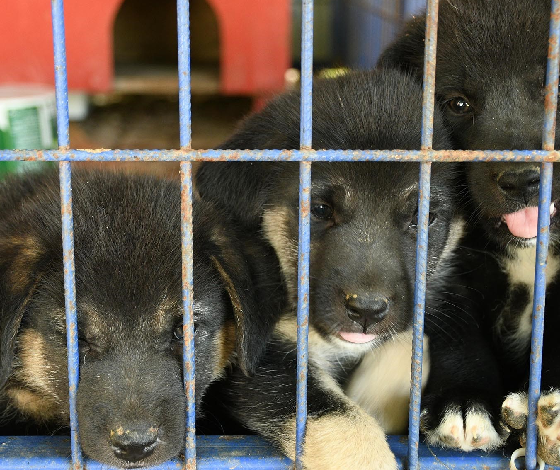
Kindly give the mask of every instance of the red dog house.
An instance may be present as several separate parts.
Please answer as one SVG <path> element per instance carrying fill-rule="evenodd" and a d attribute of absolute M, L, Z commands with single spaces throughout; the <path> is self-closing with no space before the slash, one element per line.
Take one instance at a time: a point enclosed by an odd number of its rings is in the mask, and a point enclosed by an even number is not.
<path fill-rule="evenodd" d="M 219 41 L 219 77 L 217 81 L 217 91 L 224 94 L 241 94 L 263 96 L 282 89 L 284 85 L 284 73 L 289 66 L 290 0 L 206 0 L 216 18 Z M 123 0 L 67 0 L 65 4 L 67 59 L 69 88 L 75 91 L 94 92 L 111 92 L 115 82 L 113 43 L 114 22 Z M 0 15 L 0 83 L 54 83 L 52 33 L 50 14 L 51 2 L 43 0 L 7 0 L 8 14 Z M 197 38 L 192 38 L 193 47 Z"/>

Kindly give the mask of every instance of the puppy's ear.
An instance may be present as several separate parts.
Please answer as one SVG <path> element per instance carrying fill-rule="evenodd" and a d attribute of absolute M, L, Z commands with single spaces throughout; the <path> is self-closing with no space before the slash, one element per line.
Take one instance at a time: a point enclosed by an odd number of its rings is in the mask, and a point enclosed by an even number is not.
<path fill-rule="evenodd" d="M 232 304 L 236 327 L 236 348 L 238 364 L 244 373 L 248 375 L 252 375 L 265 349 L 272 332 L 282 310 L 285 299 L 283 284 L 280 278 L 279 269 L 272 272 L 264 259 L 255 259 L 251 253 L 246 253 L 243 257 L 228 250 L 219 258 L 213 257 L 214 264 L 221 277 Z"/>
<path fill-rule="evenodd" d="M 425 26 L 425 15 L 420 15 L 407 22 L 403 30 L 394 42 L 387 47 L 378 60 L 377 66 L 383 68 L 394 68 L 409 72 L 416 76 L 421 76 L 423 70 L 424 52 Z"/>
<path fill-rule="evenodd" d="M 274 162 L 204 162 L 196 175 L 196 186 L 198 194 L 205 200 L 217 203 L 219 207 L 227 208 L 229 214 L 247 226 L 258 226 L 268 194 L 269 189 L 278 171 L 278 165 Z"/>
<path fill-rule="evenodd" d="M 27 305 L 39 280 L 38 267 L 44 251 L 38 239 L 31 235 L 10 236 L 0 239 L 0 387 L 4 385 L 10 374 L 14 355 L 15 339 L 19 330 L 22 318 Z"/>
<path fill-rule="evenodd" d="M 247 226 L 255 227 L 260 225 L 261 217 L 268 199 L 271 188 L 290 166 L 297 168 L 297 162 L 250 162 L 230 161 L 228 162 L 203 162 L 196 176 L 196 186 L 200 195 L 204 199 L 215 203 L 224 208 L 238 221 Z M 286 93 L 274 99 L 261 111 L 253 114 L 244 120 L 234 134 L 225 142 L 218 147 L 231 150 L 256 149 L 299 149 L 299 125 L 300 101 L 298 93 Z"/>

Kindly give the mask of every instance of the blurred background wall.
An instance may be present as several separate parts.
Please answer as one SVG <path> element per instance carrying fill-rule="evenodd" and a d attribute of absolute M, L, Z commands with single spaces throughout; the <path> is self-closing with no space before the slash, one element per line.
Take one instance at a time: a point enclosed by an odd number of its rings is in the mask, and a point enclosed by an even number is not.
<path fill-rule="evenodd" d="M 175 148 L 179 147 L 176 15 L 176 0 L 96 0 L 95 4 L 85 0 L 66 0 L 65 5 L 71 123 L 71 147 L 79 148 Z M 191 40 L 193 148 L 210 148 L 218 146 L 233 130 L 239 120 L 253 110 L 262 107 L 271 96 L 297 84 L 300 61 L 301 0 L 190 0 Z M 314 59 L 316 73 L 342 68 L 372 69 L 381 51 L 396 35 L 406 19 L 424 9 L 426 0 L 315 0 Z M 54 83 L 50 3 L 43 0 L 5 0 L 0 21 L 0 88 L 39 84 L 52 88 Z M 176 164 L 136 164 L 136 168 L 175 173 Z M 0 91 L 0 112 L 4 94 Z"/>

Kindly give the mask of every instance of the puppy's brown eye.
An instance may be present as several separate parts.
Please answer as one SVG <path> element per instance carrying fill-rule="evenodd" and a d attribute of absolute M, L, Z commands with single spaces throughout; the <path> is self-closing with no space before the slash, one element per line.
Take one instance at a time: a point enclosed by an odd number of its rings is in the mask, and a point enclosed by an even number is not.
<path fill-rule="evenodd" d="M 468 113 L 472 111 L 472 107 L 468 101 L 463 97 L 455 97 L 448 101 L 447 104 L 451 111 L 456 114 L 462 115 Z"/>
<path fill-rule="evenodd" d="M 327 204 L 323 203 L 312 206 L 311 211 L 312 215 L 317 218 L 322 220 L 326 220 L 331 219 L 333 215 L 333 211 L 332 207 Z"/>

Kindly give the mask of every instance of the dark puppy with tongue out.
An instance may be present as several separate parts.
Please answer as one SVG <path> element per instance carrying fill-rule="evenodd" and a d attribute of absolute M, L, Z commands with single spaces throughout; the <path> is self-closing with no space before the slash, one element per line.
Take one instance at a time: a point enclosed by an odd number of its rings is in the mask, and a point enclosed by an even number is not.
<path fill-rule="evenodd" d="M 461 370 L 452 381 L 443 379 L 449 367 L 437 368 L 430 380 L 423 426 L 432 442 L 470 450 L 477 447 L 492 448 L 510 434 L 509 442 L 524 445 L 527 413 L 527 398 L 535 275 L 536 239 L 538 231 L 538 213 L 540 166 L 536 164 L 494 163 L 470 163 L 465 165 L 465 191 L 468 195 L 467 212 L 470 216 L 470 229 L 459 249 L 461 260 L 456 273 L 455 286 L 447 291 L 439 302 L 460 304 L 459 320 L 470 326 L 460 326 L 451 331 L 460 331 L 464 339 L 457 341 L 452 352 L 446 347 L 445 362 Z M 557 207 L 560 190 L 560 173 L 555 165 L 550 210 L 550 242 L 546 273 L 546 307 L 541 396 L 538 406 L 539 456 L 549 465 L 560 465 L 560 350 L 557 342 L 560 320 L 557 311 L 560 301 L 560 236 Z M 449 419 L 451 415 L 460 416 L 464 423 L 459 438 L 452 431 L 454 419 Z M 439 343 L 448 342 L 448 338 L 439 338 Z"/>
<path fill-rule="evenodd" d="M 428 305 L 426 329 L 430 340 L 430 376 L 423 400 L 423 430 L 432 444 L 468 450 L 476 448 L 490 449 L 501 444 L 508 430 L 500 427 L 503 396 L 510 393 L 503 405 L 503 412 L 509 431 L 525 427 L 527 379 L 528 375 L 537 227 L 537 209 L 540 166 L 534 163 L 471 163 L 465 165 L 464 199 L 467 203 L 468 232 L 456 257 L 455 276 Z M 456 149 L 541 149 L 544 108 L 544 87 L 551 1 L 547 0 L 444 0 L 440 2 L 437 52 L 436 93 Z M 549 463 L 560 465 L 560 351 L 556 337 L 560 328 L 560 317 L 556 311 L 560 303 L 559 255 L 560 243 L 557 209 L 560 186 L 559 168 L 555 168 L 547 277 L 546 311 L 542 385 L 537 421 L 540 437 L 539 455 Z M 426 16 L 419 15 L 408 23 L 400 37 L 381 55 L 380 66 L 409 71 L 422 80 Z M 556 149 L 560 142 L 560 131 L 556 129 Z"/>
<path fill-rule="evenodd" d="M 464 173 L 465 212 L 468 218 L 467 230 L 455 253 L 454 264 L 447 276 L 447 280 L 428 302 L 426 330 L 430 340 L 430 375 L 423 399 L 421 428 L 431 444 L 470 451 L 476 449 L 490 450 L 508 442 L 518 447 L 525 444 L 525 434 L 533 300 L 540 172 L 538 165 L 506 163 L 467 163 Z M 560 465 L 560 350 L 556 337 L 560 328 L 560 317 L 556 314 L 560 301 L 560 234 L 556 206 L 560 189 L 560 173 L 556 171 L 553 181 L 550 228 L 550 242 L 546 276 L 546 306 L 541 395 L 538 409 L 539 455 L 547 464 Z"/>

